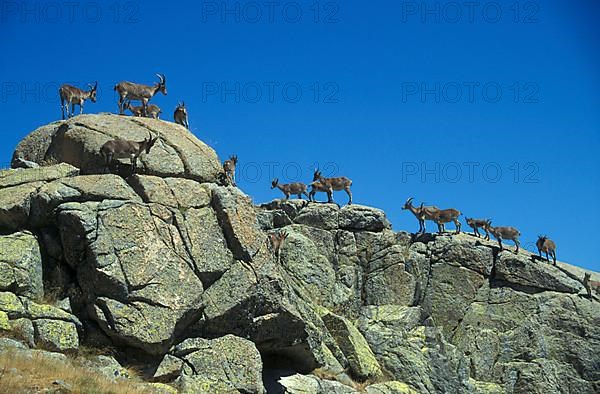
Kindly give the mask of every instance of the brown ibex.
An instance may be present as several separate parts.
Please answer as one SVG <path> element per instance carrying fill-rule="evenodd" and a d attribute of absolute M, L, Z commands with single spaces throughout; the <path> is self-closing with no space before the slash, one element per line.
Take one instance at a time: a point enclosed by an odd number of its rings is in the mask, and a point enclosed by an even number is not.
<path fill-rule="evenodd" d="M 475 237 L 480 237 L 481 235 L 478 230 L 478 229 L 482 228 L 485 233 L 485 240 L 489 240 L 490 236 L 488 230 L 489 225 L 490 227 L 491 220 L 487 219 L 476 219 L 465 217 L 466 222 L 474 231 L 473 235 L 477 236 Z"/>
<path fill-rule="evenodd" d="M 235 175 L 236 167 L 238 160 L 237 155 L 231 155 L 230 158 L 223 163 L 223 168 L 227 180 L 232 186 L 237 187 L 235 180 Z"/>
<path fill-rule="evenodd" d="M 326 178 L 322 176 L 320 170 L 316 169 L 313 178 L 313 182 L 310 184 L 311 188 L 309 195 L 309 200 L 314 202 L 314 195 L 318 192 L 323 192 L 327 193 L 328 199 L 328 203 L 334 202 L 333 197 L 333 191 L 339 191 L 344 190 L 347 194 L 349 198 L 348 205 L 352 205 L 352 194 L 350 189 L 352 182 L 349 178 L 345 177 Z"/>
<path fill-rule="evenodd" d="M 520 244 L 519 238 L 518 238 L 521 234 L 516 228 L 512 227 L 495 227 L 491 226 L 491 220 L 488 228 L 489 232 L 499 241 L 500 250 L 503 250 L 502 240 L 511 240 L 515 243 L 516 247 L 515 253 L 518 253 Z"/>
<path fill-rule="evenodd" d="M 110 164 L 114 158 L 125 158 L 129 157 L 131 162 L 132 173 L 135 173 L 137 162 L 137 158 L 144 152 L 149 155 L 151 149 L 159 138 L 157 137 L 153 139 L 151 134 L 149 132 L 149 138 L 142 141 L 142 142 L 119 139 L 107 141 L 100 149 L 100 153 L 104 159 L 105 171 L 108 171 Z"/>
<path fill-rule="evenodd" d="M 549 263 L 549 254 L 553 259 L 553 264 L 556 265 L 556 244 L 545 235 L 539 235 L 536 244 L 538 250 L 540 258 L 542 257 L 542 252 L 544 252 L 546 256 L 546 259 Z"/>
<path fill-rule="evenodd" d="M 133 116 L 139 117 L 143 117 L 143 106 L 135 106 L 131 105 L 131 101 L 127 100 L 124 106 L 124 108 L 129 110 Z M 154 104 L 149 104 L 147 107 L 147 113 L 149 118 L 158 119 L 161 113 L 162 113 L 161 108 Z"/>
<path fill-rule="evenodd" d="M 301 199 L 303 194 L 304 195 L 309 198 L 310 198 L 307 192 L 307 186 L 303 183 L 300 182 L 287 184 L 280 184 L 278 178 L 273 179 L 271 189 L 277 188 L 283 192 L 286 200 L 290 198 L 291 195 L 297 195 L 298 198 Z"/>
<path fill-rule="evenodd" d="M 583 285 L 587 291 L 589 299 L 593 299 L 593 289 L 595 293 L 600 293 L 600 282 L 591 280 L 591 275 L 588 271 L 584 274 Z"/>
<path fill-rule="evenodd" d="M 114 86 L 114 90 L 119 93 L 119 99 L 118 103 L 119 107 L 119 114 L 123 114 L 125 109 L 124 105 L 126 100 L 138 100 L 142 103 L 143 111 L 143 115 L 147 117 L 147 109 L 149 100 L 160 91 L 165 95 L 167 95 L 166 78 L 163 74 L 156 74 L 159 78 L 159 82 L 152 86 L 134 83 L 126 81 L 120 82 Z"/>
<path fill-rule="evenodd" d="M 61 102 L 61 109 L 62 119 L 65 120 L 65 111 L 66 109 L 67 118 L 73 116 L 76 104 L 80 107 L 80 114 L 82 114 L 85 101 L 88 99 L 95 103 L 97 98 L 97 91 L 98 81 L 94 85 L 88 84 L 90 90 L 84 91 L 76 87 L 66 84 L 62 85 L 59 89 L 59 94 Z M 71 111 L 68 110 L 70 106 Z"/>
<path fill-rule="evenodd" d="M 455 234 L 459 234 L 461 230 L 461 224 L 458 218 L 461 214 L 461 212 L 453 208 L 448 209 L 442 209 L 432 210 L 429 221 L 430 220 L 434 221 L 438 227 L 438 233 L 441 234 L 445 232 L 445 224 L 451 222 L 455 223 L 456 229 Z M 424 208 L 422 202 L 420 209 L 423 210 Z"/>
<path fill-rule="evenodd" d="M 277 231 L 279 232 L 267 234 L 269 239 L 272 251 L 276 258 L 278 263 L 280 262 L 280 258 L 281 250 L 285 241 L 289 234 L 285 231 Z"/>
<path fill-rule="evenodd" d="M 185 102 L 180 102 L 177 106 L 174 113 L 174 119 L 175 123 L 179 124 L 185 127 L 189 130 L 188 114 L 185 106 Z"/>
<path fill-rule="evenodd" d="M 402 210 L 408 210 L 418 219 L 419 225 L 419 231 L 416 233 L 425 233 L 426 229 L 425 220 L 432 220 L 433 213 L 440 209 L 435 206 L 423 206 L 423 204 L 419 207 L 415 207 L 411 204 L 415 197 L 410 197 L 405 203 L 402 208 Z"/>

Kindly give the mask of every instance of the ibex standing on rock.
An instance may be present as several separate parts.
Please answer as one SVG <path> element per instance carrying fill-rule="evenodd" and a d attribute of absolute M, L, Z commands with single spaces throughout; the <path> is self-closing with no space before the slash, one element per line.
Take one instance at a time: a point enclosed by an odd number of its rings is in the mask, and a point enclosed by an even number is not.
<path fill-rule="evenodd" d="M 236 155 L 231 155 L 230 158 L 223 163 L 223 167 L 225 174 L 228 183 L 235 187 L 237 186 L 235 180 L 235 172 L 238 159 Z"/>
<path fill-rule="evenodd" d="M 480 237 L 481 235 L 478 230 L 480 227 L 485 232 L 486 236 L 485 235 L 485 240 L 489 240 L 490 236 L 488 231 L 489 225 L 490 227 L 491 220 L 487 219 L 477 219 L 469 218 L 465 217 L 466 222 L 474 231 L 473 235 L 477 236 L 475 237 Z"/>
<path fill-rule="evenodd" d="M 129 100 L 127 100 L 124 106 L 124 108 L 129 110 L 133 116 L 139 117 L 143 117 L 143 106 L 133 106 Z M 147 113 L 149 118 L 158 119 L 161 113 L 162 113 L 161 108 L 154 104 L 149 104 L 147 107 Z"/>
<path fill-rule="evenodd" d="M 453 222 L 455 224 L 456 228 L 455 234 L 459 234 L 461 230 L 461 224 L 458 218 L 461 214 L 461 212 L 453 208 L 448 209 L 442 209 L 432 210 L 430 215 L 430 219 L 436 223 L 438 227 L 438 233 L 441 234 L 445 232 L 445 224 L 449 222 Z M 424 209 L 422 202 L 420 210 Z"/>
<path fill-rule="evenodd" d="M 499 241 L 500 250 L 503 250 L 502 240 L 511 240 L 515 243 L 516 247 L 515 253 L 518 253 L 519 249 L 520 243 L 519 239 L 520 233 L 516 228 L 512 227 L 495 227 L 491 226 L 491 220 L 488 228 L 489 232 Z"/>
<path fill-rule="evenodd" d="M 119 114 L 123 114 L 125 109 L 125 100 L 138 100 L 142 103 L 143 111 L 143 116 L 147 116 L 147 109 L 149 100 L 160 91 L 165 95 L 167 95 L 166 78 L 163 74 L 156 74 L 159 78 L 159 82 L 152 86 L 134 83 L 126 81 L 119 82 L 113 89 L 119 94 Z"/>
<path fill-rule="evenodd" d="M 540 258 L 542 257 L 542 252 L 544 252 L 546 256 L 546 259 L 549 263 L 549 254 L 553 259 L 553 264 L 556 265 L 556 244 L 546 236 L 539 235 L 536 244 Z"/>
<path fill-rule="evenodd" d="M 303 194 L 304 195 L 309 198 L 310 198 L 307 192 L 307 186 L 303 183 L 300 182 L 287 184 L 280 184 L 278 178 L 273 179 L 271 189 L 277 188 L 283 192 L 287 201 L 291 195 L 297 195 L 298 198 L 301 199 Z"/>
<path fill-rule="evenodd" d="M 184 102 L 180 103 L 178 103 L 174 113 L 174 119 L 175 123 L 179 124 L 185 127 L 189 130 L 188 113 Z"/>
<path fill-rule="evenodd" d="M 323 192 L 327 193 L 328 199 L 328 203 L 333 203 L 333 191 L 345 190 L 349 198 L 348 205 L 352 205 L 352 194 L 350 188 L 352 181 L 346 177 L 324 178 L 319 170 L 315 169 L 313 181 L 310 185 L 312 190 L 309 194 L 309 200 L 314 202 L 314 195 L 318 192 Z"/>
<path fill-rule="evenodd" d="M 404 210 L 408 210 L 418 219 L 419 223 L 419 231 L 416 233 L 425 233 L 426 229 L 425 220 L 433 220 L 433 213 L 439 210 L 439 208 L 435 206 L 423 206 L 423 204 L 419 207 L 414 207 L 412 204 L 414 197 L 410 197 L 405 203 L 402 208 Z"/>
<path fill-rule="evenodd" d="M 89 99 L 94 103 L 96 102 L 98 81 L 93 85 L 88 85 L 91 90 L 84 91 L 76 87 L 66 84 L 62 85 L 59 89 L 59 94 L 61 102 L 61 109 L 62 119 L 65 120 L 65 111 L 68 118 L 69 117 L 73 116 L 76 104 L 80 107 L 80 114 L 82 114 L 85 101 Z M 70 106 L 71 111 L 68 110 Z"/>
<path fill-rule="evenodd" d="M 594 297 L 593 296 L 593 291 L 595 292 L 599 292 L 600 290 L 600 282 L 591 280 L 591 275 L 588 271 L 584 274 L 583 285 L 587 292 L 588 296 L 591 301 Z"/>
<path fill-rule="evenodd" d="M 159 138 L 157 137 L 153 139 L 151 134 L 149 132 L 149 138 L 139 142 L 119 139 L 107 141 L 100 149 L 100 153 L 104 159 L 105 171 L 108 171 L 110 164 L 114 158 L 125 158 L 129 157 L 131 161 L 132 173 L 135 173 L 137 162 L 137 158 L 144 152 L 149 155 L 151 149 Z"/>
<path fill-rule="evenodd" d="M 285 241 L 289 234 L 285 231 L 278 231 L 280 232 L 272 233 L 268 234 L 268 239 L 269 239 L 272 251 L 277 260 L 277 263 L 280 263 L 280 258 L 281 250 Z"/>

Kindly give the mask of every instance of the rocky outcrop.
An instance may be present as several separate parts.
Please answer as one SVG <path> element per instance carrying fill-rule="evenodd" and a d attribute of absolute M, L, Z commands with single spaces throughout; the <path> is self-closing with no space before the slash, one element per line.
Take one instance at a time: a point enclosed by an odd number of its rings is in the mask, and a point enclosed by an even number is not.
<path fill-rule="evenodd" d="M 565 392 L 592 392 L 600 390 L 600 303 L 585 297 L 579 269 L 559 263 L 557 267 L 538 260 L 527 252 L 498 251 L 497 244 L 467 235 L 417 235 L 393 231 L 383 211 L 368 207 L 277 200 L 257 207 L 240 189 L 221 185 L 221 168 L 215 153 L 186 130 L 168 122 L 111 115 L 83 115 L 34 130 L 17 148 L 14 160 L 39 163 L 40 167 L 0 171 L 0 332 L 20 338 L 18 345 L 74 354 L 81 343 L 115 349 L 115 359 L 99 358 L 89 362 L 104 374 L 128 378 L 122 364 L 145 365 L 144 375 L 153 381 L 157 390 L 178 390 L 184 392 L 434 393 Z M 149 132 L 161 137 L 149 155 L 142 155 L 140 172 L 132 176 L 125 162 L 112 167 L 114 174 L 105 174 L 98 148 L 110 138 L 144 139 Z M 271 250 L 266 235 L 284 229 L 288 234 L 278 259 Z M 11 343 L 0 340 L 0 350 Z"/>
<path fill-rule="evenodd" d="M 221 167 L 214 150 L 196 138 L 185 128 L 176 124 L 153 119 L 105 114 L 101 115 L 82 115 L 63 121 L 44 126 L 28 135 L 17 147 L 13 156 L 13 161 L 19 158 L 40 164 L 50 161 L 70 164 L 80 169 L 82 174 L 95 174 L 104 172 L 104 164 L 99 152 L 100 147 L 109 140 L 120 138 L 129 140 L 140 141 L 148 137 L 149 133 L 160 138 L 153 148 L 151 155 L 143 155 L 140 160 L 145 169 L 145 173 L 153 175 L 190 178 L 203 182 L 212 182 L 217 181 L 221 172 Z"/>

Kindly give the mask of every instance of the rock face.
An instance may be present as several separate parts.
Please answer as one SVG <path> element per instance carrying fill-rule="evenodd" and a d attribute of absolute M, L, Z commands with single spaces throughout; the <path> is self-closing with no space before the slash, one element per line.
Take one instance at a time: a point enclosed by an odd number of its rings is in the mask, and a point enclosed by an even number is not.
<path fill-rule="evenodd" d="M 22 341 L 0 340 L 0 350 L 4 347 L 38 347 L 62 353 L 76 352 L 80 344 L 113 347 L 121 364 L 143 361 L 146 376 L 164 390 L 166 382 L 182 392 L 393 393 L 507 393 L 600 392 L 600 302 L 584 297 L 581 270 L 561 264 L 555 267 L 524 252 L 499 251 L 496 244 L 467 235 L 416 235 L 393 231 L 383 211 L 376 208 L 277 200 L 257 207 L 240 189 L 221 185 L 221 168 L 215 152 L 179 126 L 164 121 L 109 115 L 85 115 L 41 127 L 23 140 L 14 153 L 15 167 L 31 161 L 41 166 L 0 171 L 0 330 Z M 144 139 L 150 132 L 161 137 L 149 155 L 142 156 L 143 169 L 132 176 L 125 163 L 112 165 L 113 174 L 105 174 L 98 149 L 111 138 Z M 99 358 L 89 361 L 105 374 L 127 379 L 127 372 L 112 358 Z M 289 234 L 277 257 L 267 241 L 267 234 L 284 230 Z"/>

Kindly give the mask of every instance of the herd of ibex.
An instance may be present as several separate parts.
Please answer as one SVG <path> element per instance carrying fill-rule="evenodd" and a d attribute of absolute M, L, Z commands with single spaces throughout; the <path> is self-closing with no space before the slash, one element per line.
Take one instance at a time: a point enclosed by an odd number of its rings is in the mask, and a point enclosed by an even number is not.
<path fill-rule="evenodd" d="M 162 74 L 157 74 L 159 81 L 152 85 L 146 85 L 125 81 L 120 82 L 113 87 L 119 96 L 118 104 L 119 114 L 123 115 L 125 110 L 129 110 L 133 116 L 159 119 L 162 112 L 159 106 L 148 102 L 159 92 L 167 96 L 166 77 Z M 301 182 L 281 184 L 278 178 L 273 179 L 271 189 L 278 188 L 284 195 L 286 200 L 292 196 L 307 197 L 310 202 L 314 202 L 316 192 L 327 193 L 327 203 L 334 203 L 333 191 L 345 191 L 349 197 L 348 204 L 352 204 L 351 179 L 344 177 L 324 178 L 319 169 L 315 169 L 312 182 L 307 185 Z M 118 139 L 106 142 L 100 149 L 100 153 L 104 160 L 105 171 L 115 158 L 130 158 L 132 173 L 136 170 L 138 157 L 144 152 L 148 154 L 159 138 L 151 135 L 142 141 L 133 141 Z M 445 223 L 455 223 L 455 234 L 462 232 L 459 217 L 463 214 L 455 208 L 441 209 L 435 206 L 425 206 L 423 202 L 418 207 L 413 205 L 414 198 L 409 198 L 401 208 L 409 211 L 418 219 L 419 227 L 417 234 L 426 232 L 426 220 L 436 223 L 439 233 L 445 233 Z M 79 106 L 81 115 L 86 99 L 96 103 L 98 83 L 96 81 L 87 91 L 67 84 L 61 86 L 59 90 L 62 118 L 74 116 L 75 105 Z M 503 248 L 502 240 L 510 240 L 514 242 L 517 254 L 520 246 L 520 233 L 516 228 L 507 226 L 492 226 L 491 219 L 477 219 L 465 217 L 467 225 L 472 228 L 474 236 L 481 237 L 480 229 L 484 231 L 486 240 L 490 240 L 490 233 L 498 242 L 501 251 Z M 551 258 L 556 266 L 556 244 L 546 236 L 539 235 L 536 245 L 541 259 L 544 252 L 547 262 Z M 222 164 L 226 182 L 236 187 L 235 174 L 238 157 L 234 154 Z M 279 261 L 281 248 L 288 235 L 285 231 L 269 234 L 269 242 L 276 257 Z M 179 102 L 176 107 L 173 116 L 174 122 L 189 129 L 188 113 L 184 102 Z M 586 274 L 583 283 L 590 296 L 592 287 L 600 287 L 600 283 L 590 280 L 590 275 Z M 136 107 L 131 104 L 132 99 L 142 104 Z M 308 185 L 312 189 L 308 193 Z"/>
<path fill-rule="evenodd" d="M 125 110 L 129 110 L 133 116 L 159 119 L 162 112 L 159 106 L 148 103 L 158 92 L 167 95 L 166 78 L 164 74 L 157 74 L 159 81 L 153 85 L 144 85 L 123 80 L 114 86 L 114 91 L 119 94 L 118 104 L 119 114 L 123 115 Z M 150 134 L 148 139 L 141 141 L 133 141 L 121 139 L 110 140 L 101 147 L 99 153 L 103 157 L 105 170 L 108 171 L 112 160 L 116 158 L 130 158 L 132 173 L 136 170 L 138 157 L 144 152 L 148 154 L 158 139 Z M 59 89 L 62 119 L 68 118 L 74 115 L 76 104 L 80 109 L 79 114 L 83 113 L 84 102 L 88 99 L 95 103 L 97 99 L 98 81 L 89 86 L 89 90 L 85 91 L 74 86 L 66 84 L 62 85 Z M 187 110 L 183 102 L 177 105 L 173 117 L 175 122 L 189 129 L 189 124 Z M 139 101 L 142 105 L 136 106 L 131 104 L 132 100 Z"/>

